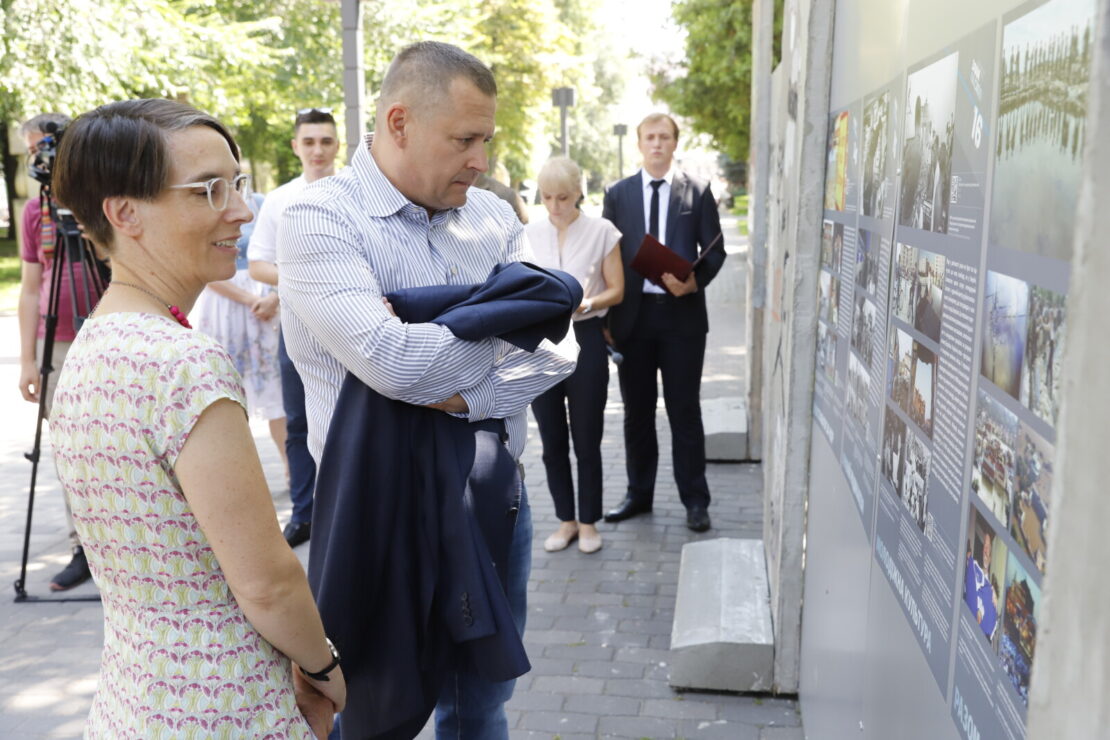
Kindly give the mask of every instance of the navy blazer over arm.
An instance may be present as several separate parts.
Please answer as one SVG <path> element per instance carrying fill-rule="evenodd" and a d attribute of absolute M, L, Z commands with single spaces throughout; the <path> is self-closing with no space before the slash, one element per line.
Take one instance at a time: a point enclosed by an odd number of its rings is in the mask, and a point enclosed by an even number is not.
<path fill-rule="evenodd" d="M 405 738 L 417 735 L 434 707 L 446 670 L 464 662 L 490 680 L 508 680 L 529 671 L 530 666 L 505 597 L 507 559 L 521 495 L 520 471 L 505 446 L 504 422 L 495 418 L 473 423 L 435 410 L 387 399 L 349 373 L 339 396 L 320 463 L 316 488 L 308 575 L 326 630 L 341 653 L 350 696 L 338 723 L 344 738 Z M 564 337 L 583 292 L 573 276 L 517 263 L 496 268 L 483 286 L 408 289 L 386 296 L 401 319 L 440 322 L 466 338 L 498 335 L 534 349 L 544 337 L 555 341 Z"/>

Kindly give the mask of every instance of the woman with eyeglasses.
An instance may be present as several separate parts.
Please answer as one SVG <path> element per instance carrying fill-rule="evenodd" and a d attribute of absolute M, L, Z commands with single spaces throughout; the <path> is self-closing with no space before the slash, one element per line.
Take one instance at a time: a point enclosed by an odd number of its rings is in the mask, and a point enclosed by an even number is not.
<path fill-rule="evenodd" d="M 114 279 L 76 339 L 59 378 L 52 422 L 60 475 L 103 600 L 105 636 L 99 684 L 86 725 L 86 737 L 326 737 L 347 695 L 338 653 L 326 638 L 300 563 L 284 541 L 247 422 L 243 387 L 227 352 L 212 338 L 192 330 L 186 317 L 205 284 L 233 276 L 241 227 L 249 221 L 249 177 L 240 172 L 237 147 L 226 127 L 205 113 L 171 100 L 136 100 L 108 104 L 79 117 L 66 131 L 55 162 L 55 196 L 83 223 L 86 235 L 110 258 Z"/>

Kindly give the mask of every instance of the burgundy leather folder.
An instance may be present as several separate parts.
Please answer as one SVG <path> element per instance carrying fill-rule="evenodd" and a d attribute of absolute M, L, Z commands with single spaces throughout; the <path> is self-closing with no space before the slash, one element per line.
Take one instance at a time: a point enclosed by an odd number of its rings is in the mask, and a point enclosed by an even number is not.
<path fill-rule="evenodd" d="M 674 252 L 649 234 L 645 236 L 636 254 L 630 264 L 631 268 L 639 274 L 653 283 L 666 289 L 661 277 L 665 273 L 670 273 L 681 281 L 685 281 L 709 251 L 715 247 L 721 239 L 723 232 L 705 248 L 693 263 Z"/>

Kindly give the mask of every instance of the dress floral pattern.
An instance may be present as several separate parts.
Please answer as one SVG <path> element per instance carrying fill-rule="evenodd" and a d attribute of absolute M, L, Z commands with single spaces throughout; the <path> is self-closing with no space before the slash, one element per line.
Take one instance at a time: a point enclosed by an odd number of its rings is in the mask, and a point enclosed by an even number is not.
<path fill-rule="evenodd" d="M 51 427 L 60 475 L 103 602 L 105 633 L 99 683 L 84 733 L 90 738 L 312 738 L 309 728 L 295 703 L 290 661 L 253 628 L 230 592 L 226 579 L 180 488 L 172 467 L 200 414 L 215 401 L 226 398 L 245 406 L 242 385 L 226 351 L 207 335 L 186 329 L 168 318 L 142 313 L 118 313 L 90 319 L 76 338 L 59 378 Z"/>

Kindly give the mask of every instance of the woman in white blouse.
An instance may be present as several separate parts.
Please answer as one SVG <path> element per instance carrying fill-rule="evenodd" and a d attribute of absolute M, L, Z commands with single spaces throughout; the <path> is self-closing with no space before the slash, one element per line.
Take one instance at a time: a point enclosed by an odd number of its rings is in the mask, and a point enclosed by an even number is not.
<path fill-rule="evenodd" d="M 562 270 L 575 276 L 582 285 L 584 298 L 573 320 L 580 351 L 576 373 L 534 400 L 532 407 L 539 429 L 548 484 L 561 526 L 543 542 L 547 552 L 562 550 L 577 538 L 580 551 L 593 554 L 603 546 L 595 524 L 602 517 L 602 468 L 600 448 L 609 376 L 607 352 L 602 330 L 607 309 L 623 300 L 624 277 L 620 251 L 620 233 L 609 220 L 587 216 L 579 211 L 581 173 L 578 166 L 568 157 L 554 157 L 539 172 L 538 183 L 549 218 L 530 223 L 525 229 L 539 265 Z M 577 516 L 569 453 L 569 440 L 573 440 L 578 472 Z"/>

